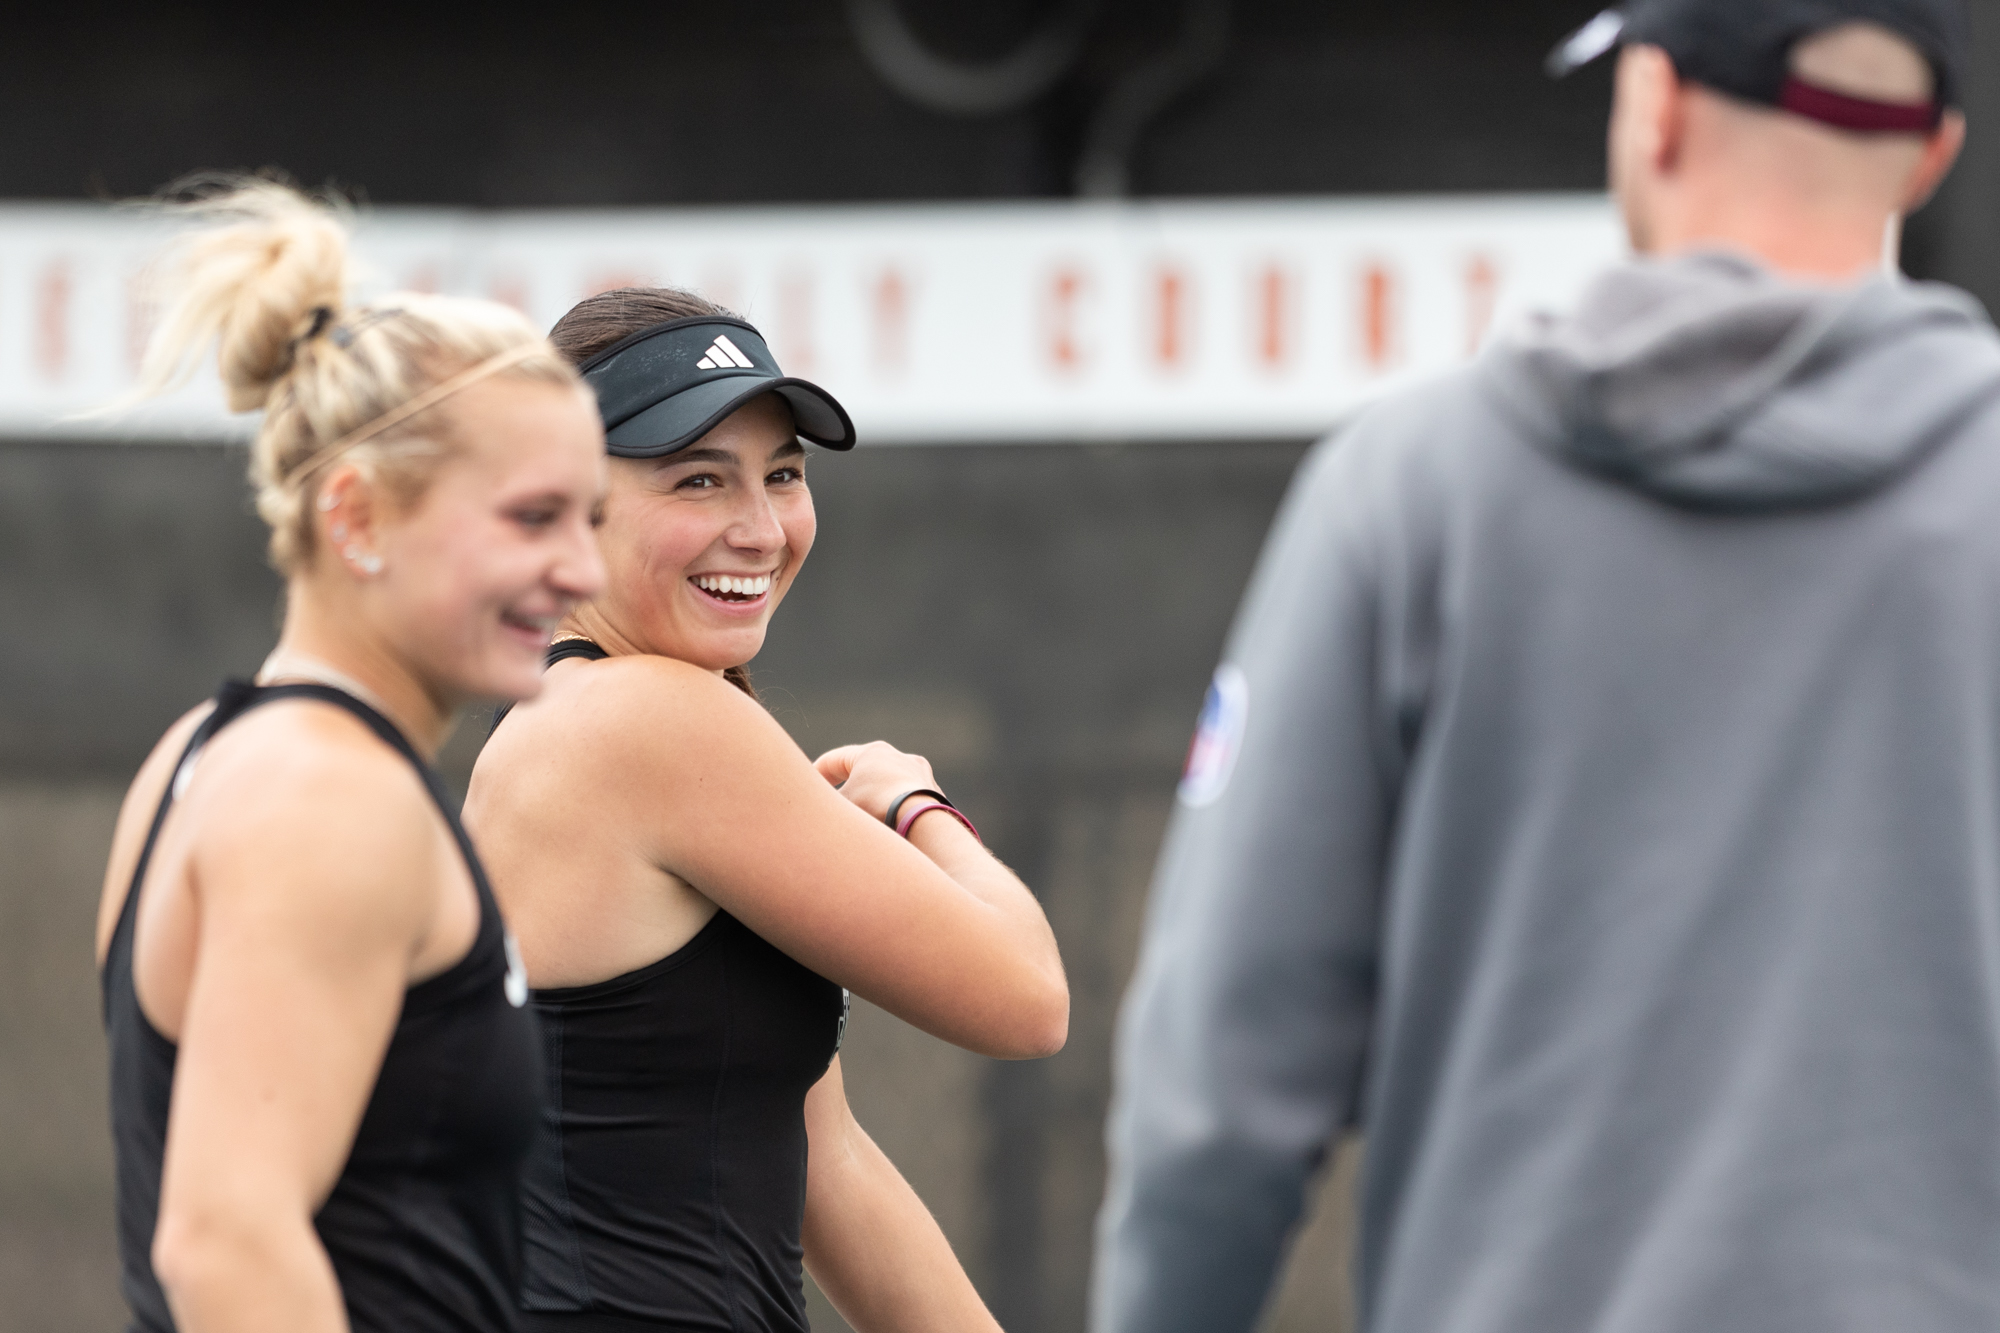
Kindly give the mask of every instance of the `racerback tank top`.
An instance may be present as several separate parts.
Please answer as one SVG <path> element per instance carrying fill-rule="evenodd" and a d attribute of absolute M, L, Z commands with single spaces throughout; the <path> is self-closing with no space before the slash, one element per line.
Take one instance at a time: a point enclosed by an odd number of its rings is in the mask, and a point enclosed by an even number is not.
<path fill-rule="evenodd" d="M 415 766 L 461 849 L 478 895 L 481 922 L 469 953 L 445 972 L 409 988 L 347 1162 L 313 1223 L 337 1274 L 353 1333 L 499 1333 L 516 1328 L 520 1248 L 518 1174 L 537 1123 L 541 1055 L 523 972 L 478 859 L 437 777 L 389 720 L 347 693 L 316 685 L 257 686 L 231 681 L 193 736 L 159 805 L 110 944 L 101 977 L 109 1048 L 122 1284 L 136 1333 L 171 1333 L 175 1326 L 150 1262 L 177 1050 L 142 1012 L 132 979 L 133 940 L 138 902 L 153 849 L 187 764 L 207 741 L 246 711 L 282 700 L 311 699 L 347 710 Z"/>
<path fill-rule="evenodd" d="M 806 1333 L 801 1237 L 807 1161 L 804 1097 L 829 1068 L 845 1030 L 847 992 L 793 960 L 721 910 L 686 945 L 648 966 L 599 984 L 534 992 L 545 1044 L 545 1131 L 535 1142 L 525 1184 L 524 1333 L 609 1333 L 613 1330 L 701 1330 L 716 1333 Z M 551 649 L 551 659 L 605 656 L 594 643 L 570 639 Z"/>

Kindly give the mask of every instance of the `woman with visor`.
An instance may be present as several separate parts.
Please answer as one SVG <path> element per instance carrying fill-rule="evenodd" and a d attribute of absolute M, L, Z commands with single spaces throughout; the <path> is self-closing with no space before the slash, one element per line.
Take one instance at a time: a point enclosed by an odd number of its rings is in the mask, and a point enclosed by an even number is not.
<path fill-rule="evenodd" d="M 923 1204 L 849 1113 L 838 1055 L 847 988 L 934 1035 L 994 1057 L 1032 1058 L 1058 1050 L 1066 1036 L 1068 995 L 1054 938 L 1037 902 L 941 794 L 927 761 L 877 742 L 808 759 L 755 699 L 743 672 L 814 543 L 815 520 L 800 436 L 837 451 L 855 443 L 847 413 L 819 387 L 783 376 L 755 328 L 684 292 L 625 288 L 585 300 L 550 335 L 596 390 L 613 459 L 600 545 L 608 566 L 605 592 L 564 620 L 543 696 L 501 719 L 476 767 L 466 811 L 520 937 L 548 1047 L 550 1131 L 540 1139 L 528 1176 L 526 1328 L 536 1333 L 650 1329 L 805 1332 L 801 1261 L 860 1333 L 996 1327 Z"/>
<path fill-rule="evenodd" d="M 601 425 L 572 367 L 514 311 L 490 303 L 406 294 L 358 309 L 347 302 L 347 237 L 339 217 L 287 189 L 261 182 L 209 201 L 178 265 L 179 283 L 144 367 L 144 392 L 168 388 L 213 346 L 232 409 L 264 411 L 251 453 L 257 500 L 287 592 L 281 641 L 255 683 L 235 682 L 171 727 L 137 775 L 117 823 L 96 935 L 108 1037 L 123 1291 L 139 1333 L 504 1333 L 517 1327 L 519 1171 L 535 1128 L 543 1077 L 525 977 L 477 861 L 429 764 L 463 701 L 537 693 L 544 649 L 560 616 L 603 584 L 590 524 L 604 484 Z"/>

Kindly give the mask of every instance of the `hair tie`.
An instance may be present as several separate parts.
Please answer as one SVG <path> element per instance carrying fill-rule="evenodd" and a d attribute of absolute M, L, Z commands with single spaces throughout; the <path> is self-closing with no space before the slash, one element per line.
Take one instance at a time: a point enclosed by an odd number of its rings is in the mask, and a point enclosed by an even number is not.
<path fill-rule="evenodd" d="M 311 308 L 311 323 L 305 331 L 288 342 L 285 348 L 283 365 L 277 373 L 281 376 L 288 373 L 296 366 L 299 352 L 303 345 L 320 335 L 334 318 L 334 310 L 330 307 L 323 305 Z"/>
<path fill-rule="evenodd" d="M 376 324 L 402 315 L 406 312 L 399 307 L 386 307 L 377 309 L 366 310 L 352 323 L 336 326 L 330 335 L 333 342 L 343 350 L 350 348 L 361 333 Z"/>

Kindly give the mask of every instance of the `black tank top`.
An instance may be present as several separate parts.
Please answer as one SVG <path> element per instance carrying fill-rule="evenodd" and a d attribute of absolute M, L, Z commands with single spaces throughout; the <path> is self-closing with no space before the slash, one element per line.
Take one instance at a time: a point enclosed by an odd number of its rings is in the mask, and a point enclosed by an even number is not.
<path fill-rule="evenodd" d="M 347 1162 L 313 1223 L 337 1274 L 353 1333 L 498 1333 L 516 1328 L 520 1246 L 518 1180 L 539 1112 L 540 1052 L 523 972 L 482 869 L 436 776 L 386 718 L 344 692 L 310 684 L 260 687 L 231 681 L 193 737 L 159 805 L 101 972 L 111 1068 L 111 1101 L 123 1291 L 140 1333 L 169 1333 L 175 1327 L 150 1263 L 177 1046 L 152 1027 L 139 1006 L 132 975 L 134 921 L 148 862 L 187 760 L 213 735 L 249 709 L 285 699 L 309 698 L 349 710 L 416 767 L 461 848 L 479 897 L 480 925 L 470 953 L 447 971 L 409 988 Z"/>
<path fill-rule="evenodd" d="M 639 1329 L 712 1330 L 716 1333 L 806 1333 L 800 1237 L 806 1182 L 805 1096 L 828 1069 L 845 1029 L 847 995 L 720 910 L 685 946 L 647 967 L 596 985 L 535 992 L 545 1044 L 545 1132 L 537 1139 L 525 1181 L 526 1333 L 587 1333 Z M 568 640 L 550 656 L 603 657 L 594 644 Z"/>

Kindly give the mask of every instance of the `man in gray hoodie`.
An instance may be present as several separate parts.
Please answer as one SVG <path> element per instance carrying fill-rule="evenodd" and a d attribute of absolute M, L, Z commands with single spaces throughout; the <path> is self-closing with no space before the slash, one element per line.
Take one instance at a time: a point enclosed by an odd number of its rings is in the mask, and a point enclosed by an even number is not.
<path fill-rule="evenodd" d="M 1368 1135 L 1356 1269 L 1362 1327 L 1372 1333 L 1914 1333 L 2000 1328 L 2000 337 L 1968 297 L 1883 274 L 1883 237 L 1947 172 L 1964 132 L 1955 106 L 1966 26 L 1958 0 L 1641 0 L 1578 34 L 1561 56 L 1572 65 L 1622 41 L 1611 143 L 1613 183 L 1641 258 L 1600 278 L 1569 317 L 1536 321 L 1462 373 L 1379 404 L 1309 458 L 1279 516 L 1203 713 L 1122 1022 L 1092 1317 L 1099 1333 L 1234 1333 L 1254 1326 L 1315 1167 L 1346 1128 Z"/>

